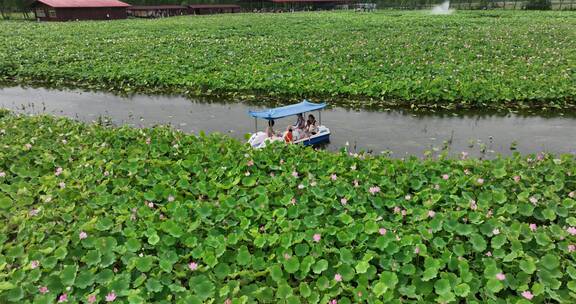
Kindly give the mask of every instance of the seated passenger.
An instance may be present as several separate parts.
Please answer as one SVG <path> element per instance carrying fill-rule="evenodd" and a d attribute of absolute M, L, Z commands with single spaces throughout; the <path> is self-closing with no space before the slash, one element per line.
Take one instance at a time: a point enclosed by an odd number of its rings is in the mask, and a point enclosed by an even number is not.
<path fill-rule="evenodd" d="M 292 130 L 292 126 L 289 126 L 285 135 L 284 134 L 284 139 L 286 143 L 293 143 L 293 137 Z"/>
<path fill-rule="evenodd" d="M 318 126 L 316 125 L 316 121 L 314 116 L 311 113 L 308 117 L 308 119 L 306 125 L 306 130 L 309 136 L 310 136 L 314 135 L 318 133 Z"/>
<path fill-rule="evenodd" d="M 274 120 L 269 120 L 268 123 L 268 127 L 266 129 L 266 134 L 268 138 L 271 138 L 276 136 L 276 135 L 273 129 L 274 124 Z"/>
<path fill-rule="evenodd" d="M 298 114 L 297 115 L 297 121 L 294 126 L 297 128 L 295 129 L 301 129 L 301 130 L 305 129 L 306 125 L 304 124 L 306 124 L 304 120 L 303 115 L 302 113 Z"/>

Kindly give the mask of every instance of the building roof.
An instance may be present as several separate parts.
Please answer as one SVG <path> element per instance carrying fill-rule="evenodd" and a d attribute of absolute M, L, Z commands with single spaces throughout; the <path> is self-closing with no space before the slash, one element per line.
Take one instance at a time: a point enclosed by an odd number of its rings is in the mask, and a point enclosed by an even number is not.
<path fill-rule="evenodd" d="M 84 8 L 107 7 L 129 7 L 130 5 L 126 3 L 116 0 L 35 0 L 32 5 L 39 3 L 41 3 L 51 7 L 58 8 Z"/>
<path fill-rule="evenodd" d="M 156 10 L 161 9 L 186 9 L 186 7 L 185 6 L 175 5 L 158 5 L 154 6 L 132 6 L 127 9 L 132 10 Z"/>
<path fill-rule="evenodd" d="M 197 9 L 206 8 L 239 8 L 241 7 L 237 5 L 225 4 L 196 4 L 194 5 L 188 5 L 188 7 L 194 9 L 199 8 Z"/>
<path fill-rule="evenodd" d="M 271 2 L 278 3 L 343 3 L 352 2 L 355 0 L 270 0 Z"/>

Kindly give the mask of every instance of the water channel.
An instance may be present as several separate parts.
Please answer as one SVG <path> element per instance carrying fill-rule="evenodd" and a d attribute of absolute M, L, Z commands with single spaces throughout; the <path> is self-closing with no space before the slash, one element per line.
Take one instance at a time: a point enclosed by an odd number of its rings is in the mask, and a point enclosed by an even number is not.
<path fill-rule="evenodd" d="M 508 155 L 516 151 L 525 154 L 544 151 L 556 153 L 576 153 L 576 113 L 563 113 L 531 114 L 468 112 L 438 113 L 412 113 L 405 111 L 360 111 L 332 107 L 322 112 L 322 123 L 331 129 L 331 142 L 325 148 L 334 151 L 348 144 L 350 150 L 378 152 L 388 151 L 394 157 L 412 155 L 421 156 L 426 151 L 439 151 L 446 148 L 454 155 L 466 152 L 471 156 L 492 158 L 499 154 Z M 234 103 L 203 102 L 176 96 L 154 96 L 138 95 L 124 97 L 102 92 L 89 92 L 77 90 L 58 90 L 38 88 L 8 87 L 0 89 L 0 107 L 20 113 L 65 116 L 87 122 L 97 121 L 100 116 L 109 119 L 113 124 L 140 127 L 149 127 L 159 124 L 167 124 L 186 132 L 196 133 L 202 130 L 206 132 L 220 132 L 244 141 L 244 134 L 254 131 L 254 120 L 247 115 L 248 109 L 261 109 L 265 107 Z M 283 127 L 293 122 L 293 117 L 277 121 L 275 125 Z M 265 123 L 260 122 L 258 127 L 263 128 Z"/>

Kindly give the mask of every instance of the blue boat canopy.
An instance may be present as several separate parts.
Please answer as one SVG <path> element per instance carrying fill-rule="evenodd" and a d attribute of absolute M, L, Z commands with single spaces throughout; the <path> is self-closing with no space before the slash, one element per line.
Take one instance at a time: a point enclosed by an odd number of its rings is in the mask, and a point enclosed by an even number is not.
<path fill-rule="evenodd" d="M 302 113 L 307 112 L 313 111 L 320 110 L 326 107 L 326 103 L 313 103 L 305 100 L 300 103 L 286 106 L 258 111 L 249 111 L 250 116 L 263 119 L 270 120 L 291 116 Z"/>

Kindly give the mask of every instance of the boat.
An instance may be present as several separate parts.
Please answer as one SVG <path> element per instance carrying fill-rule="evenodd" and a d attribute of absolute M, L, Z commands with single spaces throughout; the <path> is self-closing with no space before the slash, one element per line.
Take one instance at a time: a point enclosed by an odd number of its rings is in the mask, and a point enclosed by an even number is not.
<path fill-rule="evenodd" d="M 249 115 L 255 119 L 255 133 L 252 134 L 248 141 L 249 144 L 254 148 L 262 148 L 271 142 L 282 141 L 286 132 L 279 136 L 271 138 L 266 137 L 266 132 L 258 131 L 258 119 L 262 119 L 268 121 L 274 120 L 305 113 L 307 112 L 318 111 L 319 124 L 317 133 L 313 135 L 308 136 L 300 132 L 296 129 L 293 130 L 293 143 L 307 146 L 316 145 L 329 142 L 330 138 L 330 129 L 321 124 L 321 110 L 325 108 L 328 104 L 324 103 L 313 103 L 306 100 L 299 103 L 281 107 L 257 111 L 248 111 Z"/>

